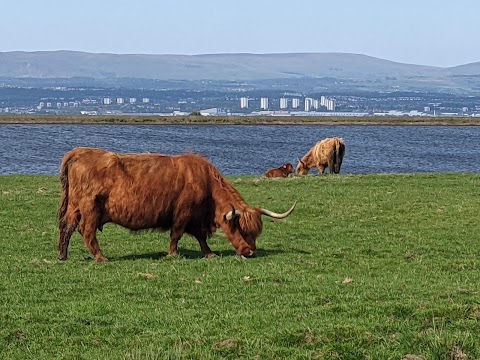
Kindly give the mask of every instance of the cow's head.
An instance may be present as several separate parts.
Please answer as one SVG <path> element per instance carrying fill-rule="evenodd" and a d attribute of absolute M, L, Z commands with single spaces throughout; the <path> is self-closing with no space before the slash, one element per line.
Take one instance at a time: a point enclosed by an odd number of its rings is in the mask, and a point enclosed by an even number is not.
<path fill-rule="evenodd" d="M 282 168 L 287 175 L 288 175 L 295 172 L 292 164 L 291 163 L 287 163 L 282 165 Z"/>
<path fill-rule="evenodd" d="M 227 213 L 224 217 L 225 225 L 227 226 L 222 226 L 227 236 L 234 247 L 235 247 L 237 254 L 247 257 L 251 257 L 255 254 L 256 246 L 256 240 L 261 233 L 263 228 L 263 225 L 261 217 L 263 215 L 278 219 L 282 219 L 288 217 L 294 209 L 296 205 L 296 201 L 291 208 L 286 212 L 282 214 L 278 214 L 269 210 L 261 208 L 252 208 L 248 207 L 242 210 L 235 209 L 232 205 L 232 210 Z"/>
<path fill-rule="evenodd" d="M 310 169 L 305 161 L 299 159 L 298 158 L 299 162 L 296 169 L 297 174 L 302 176 L 307 175 Z"/>

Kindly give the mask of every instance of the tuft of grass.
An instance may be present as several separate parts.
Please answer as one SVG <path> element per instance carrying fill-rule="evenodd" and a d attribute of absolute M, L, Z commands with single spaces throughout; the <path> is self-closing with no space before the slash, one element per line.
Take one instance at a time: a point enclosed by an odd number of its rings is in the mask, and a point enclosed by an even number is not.
<path fill-rule="evenodd" d="M 62 263 L 56 259 L 57 231 L 56 215 L 60 192 L 59 180 L 52 176 L 0 176 L 0 244 L 2 249 L 0 276 L 0 358 L 13 359 L 65 358 L 88 359 L 221 359 L 225 358 L 406 359 L 474 359 L 480 357 L 480 224 L 478 220 L 480 174 L 411 174 L 407 175 L 332 175 L 269 179 L 258 177 L 235 177 L 230 179 L 249 204 L 283 212 L 297 199 L 297 210 L 286 220 L 264 219 L 264 231 L 258 242 L 258 257 L 246 260 L 237 256 L 225 236 L 216 235 L 208 242 L 220 257 L 203 260 L 197 241 L 187 236 L 180 240 L 180 256 L 167 258 L 168 233 L 150 232 L 133 233 L 114 225 L 106 225 L 99 237 L 100 246 L 111 262 L 95 264 L 78 234 L 72 238 L 68 260 Z"/>

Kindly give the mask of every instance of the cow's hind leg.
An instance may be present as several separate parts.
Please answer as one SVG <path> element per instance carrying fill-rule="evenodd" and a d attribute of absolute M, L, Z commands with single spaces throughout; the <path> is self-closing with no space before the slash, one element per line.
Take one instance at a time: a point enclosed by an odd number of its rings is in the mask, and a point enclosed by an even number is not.
<path fill-rule="evenodd" d="M 58 259 L 62 260 L 66 260 L 68 255 L 68 249 L 70 240 L 80 221 L 80 213 L 78 209 L 74 209 L 68 208 L 66 213 L 64 217 L 59 219 L 59 231 L 58 254 Z"/>
<path fill-rule="evenodd" d="M 95 204 L 94 206 L 86 211 L 82 211 L 80 224 L 79 231 L 83 238 L 84 242 L 86 246 L 92 254 L 97 262 L 104 262 L 108 261 L 101 251 L 96 237 L 96 233 L 100 219 L 99 210 Z"/>
<path fill-rule="evenodd" d="M 333 158 L 329 160 L 328 159 L 327 165 L 329 169 L 329 173 L 331 174 L 335 173 L 335 164 Z"/>

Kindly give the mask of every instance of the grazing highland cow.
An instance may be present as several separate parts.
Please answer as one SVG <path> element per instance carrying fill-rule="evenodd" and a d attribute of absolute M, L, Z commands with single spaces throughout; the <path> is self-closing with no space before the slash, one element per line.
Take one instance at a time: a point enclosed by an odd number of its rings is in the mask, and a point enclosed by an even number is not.
<path fill-rule="evenodd" d="M 60 260 L 66 260 L 70 238 L 77 227 L 87 247 L 98 262 L 108 261 L 100 250 L 96 235 L 97 230 L 102 230 L 104 224 L 111 222 L 132 230 L 153 229 L 170 230 L 170 244 L 169 255 L 174 255 L 177 251 L 177 243 L 184 233 L 192 234 L 198 241 L 204 257 L 214 256 L 206 241 L 220 226 L 238 254 L 248 257 L 253 255 L 256 248 L 256 240 L 262 230 L 262 215 L 280 219 L 287 217 L 293 211 L 295 204 L 286 213 L 278 214 L 262 208 L 255 208 L 248 205 L 230 182 L 223 177 L 217 168 L 199 155 L 189 154 L 173 157 L 157 154 L 119 154 L 93 148 L 77 148 L 64 155 L 60 170 L 62 193 L 58 214 L 59 220 L 59 232 L 58 255 Z"/>
<path fill-rule="evenodd" d="M 289 174 L 293 173 L 295 172 L 293 167 L 291 163 L 286 163 L 284 164 L 278 168 L 271 169 L 266 172 L 265 175 L 267 177 L 281 177 L 285 178 L 289 176 Z"/>
<path fill-rule="evenodd" d="M 326 166 L 329 168 L 330 173 L 340 173 L 340 170 L 345 152 L 345 144 L 342 138 L 327 138 L 318 142 L 317 142 L 299 162 L 296 169 L 298 175 L 307 175 L 309 171 L 312 167 L 317 167 L 321 174 L 324 174 Z"/>

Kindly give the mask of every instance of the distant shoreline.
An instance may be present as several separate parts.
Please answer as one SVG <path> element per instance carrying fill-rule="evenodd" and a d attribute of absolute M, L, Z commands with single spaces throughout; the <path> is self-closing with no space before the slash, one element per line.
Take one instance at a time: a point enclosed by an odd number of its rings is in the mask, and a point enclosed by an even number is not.
<path fill-rule="evenodd" d="M 119 115 L 115 116 L 82 116 L 40 115 L 0 115 L 0 125 L 116 125 L 233 125 L 272 125 L 279 126 L 312 125 L 337 126 L 360 125 L 364 126 L 375 125 L 394 125 L 405 126 L 409 125 L 440 126 L 480 126 L 480 118 L 464 117 L 439 117 L 435 118 L 429 117 L 388 117 L 380 116 L 358 117 L 264 117 L 257 116 L 233 117 L 214 117 L 192 116 L 172 117 Z"/>

